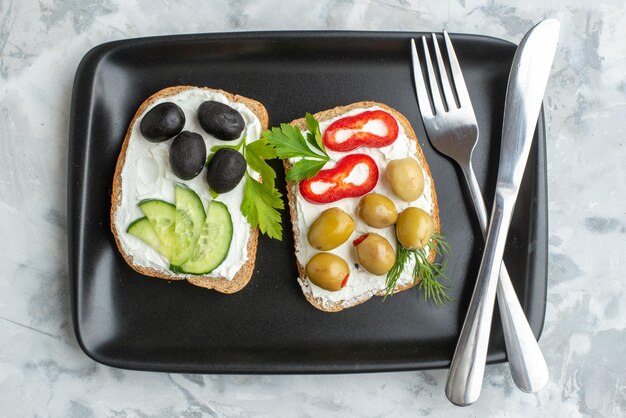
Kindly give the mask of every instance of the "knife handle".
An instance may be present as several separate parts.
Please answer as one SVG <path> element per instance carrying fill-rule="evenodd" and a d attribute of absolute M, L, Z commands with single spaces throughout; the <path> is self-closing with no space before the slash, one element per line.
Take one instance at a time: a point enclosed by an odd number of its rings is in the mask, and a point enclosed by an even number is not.
<path fill-rule="evenodd" d="M 502 263 L 497 291 L 498 304 L 502 323 L 508 360 L 513 380 L 519 389 L 528 393 L 535 393 L 543 389 L 548 384 L 549 374 L 547 364 L 518 299 L 510 279 L 504 280 L 502 275 L 507 271 Z"/>
<path fill-rule="evenodd" d="M 470 405 L 478 399 L 481 391 L 484 373 L 499 273 L 514 206 L 516 195 L 505 188 L 499 186 L 496 190 L 494 205 L 482 260 L 475 287 L 452 361 L 446 386 L 446 396 L 452 403 L 462 406 Z"/>
<path fill-rule="evenodd" d="M 517 296 L 504 262 L 502 262 L 500 269 L 497 291 L 498 306 L 502 320 L 502 325 L 509 365 L 514 382 L 523 392 L 534 393 L 544 388 L 550 377 L 545 359 L 540 349 Z M 467 166 L 462 166 L 483 235 L 486 239 L 488 224 L 488 214 L 480 188 L 470 162 Z"/>

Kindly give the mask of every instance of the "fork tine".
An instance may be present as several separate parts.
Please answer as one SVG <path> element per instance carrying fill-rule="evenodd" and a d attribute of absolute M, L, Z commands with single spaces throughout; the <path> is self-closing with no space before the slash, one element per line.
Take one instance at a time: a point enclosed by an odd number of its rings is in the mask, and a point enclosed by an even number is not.
<path fill-rule="evenodd" d="M 411 49 L 413 68 L 413 73 L 414 79 L 420 111 L 423 117 L 432 117 L 434 116 L 428 94 L 425 84 L 417 51 L 417 48 L 414 39 L 411 39 Z"/>
<path fill-rule="evenodd" d="M 460 107 L 467 107 L 472 109 L 472 105 L 463 75 L 456 55 L 449 36 L 445 29 L 443 33 L 450 64 L 451 72 L 458 98 Z"/>
<path fill-rule="evenodd" d="M 431 35 L 436 57 L 439 74 L 441 82 L 441 86 L 444 93 L 445 100 L 448 110 L 453 108 L 457 108 L 455 99 L 451 87 L 442 57 L 437 38 L 434 32 Z"/>
<path fill-rule="evenodd" d="M 424 51 L 428 75 L 429 82 L 430 86 L 430 91 L 432 96 L 435 112 L 435 114 L 444 113 L 445 111 L 442 100 L 439 90 L 431 59 L 429 49 L 426 40 L 424 36 L 421 37 Z"/>

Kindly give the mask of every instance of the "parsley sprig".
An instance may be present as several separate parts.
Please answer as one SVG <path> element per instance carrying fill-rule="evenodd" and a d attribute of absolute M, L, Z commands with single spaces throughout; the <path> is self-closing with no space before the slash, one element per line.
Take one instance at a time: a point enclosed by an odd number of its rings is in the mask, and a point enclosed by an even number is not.
<path fill-rule="evenodd" d="M 452 300 L 447 294 L 448 287 L 441 282 L 439 279 L 448 280 L 444 273 L 447 262 L 447 257 L 450 252 L 450 247 L 444 236 L 437 232 L 435 232 L 428 243 L 424 248 L 417 250 L 410 250 L 405 248 L 397 241 L 396 261 L 391 270 L 387 273 L 386 280 L 385 298 L 393 294 L 399 279 L 411 259 L 415 260 L 415 266 L 412 273 L 414 283 L 420 282 L 418 289 L 423 291 L 425 300 L 432 300 L 437 305 L 442 305 Z M 429 261 L 428 256 L 434 249 L 437 255 L 443 255 L 443 262 L 433 262 Z"/>
<path fill-rule="evenodd" d="M 241 152 L 247 163 L 248 168 L 244 176 L 244 194 L 241 206 L 241 211 L 252 227 L 258 227 L 260 231 L 270 237 L 281 240 L 282 236 L 281 216 L 279 210 L 284 208 L 284 204 L 281 198 L 281 194 L 275 187 L 276 172 L 266 161 L 277 157 L 276 149 L 270 144 L 263 137 L 250 143 L 246 142 L 246 136 L 237 145 L 225 145 L 215 146 L 210 149 L 211 153 L 207 160 L 207 164 L 218 149 L 229 148 Z M 262 179 L 262 183 L 250 174 L 250 170 L 258 172 Z"/>
<path fill-rule="evenodd" d="M 289 181 L 298 181 L 314 177 L 324 166 L 331 159 L 325 149 L 318 121 L 308 112 L 305 118 L 308 131 L 305 137 L 299 128 L 289 124 L 283 123 L 278 127 L 274 127 L 262 133 L 262 138 L 275 147 L 278 157 L 282 159 L 299 158 L 287 171 L 286 178 Z"/>

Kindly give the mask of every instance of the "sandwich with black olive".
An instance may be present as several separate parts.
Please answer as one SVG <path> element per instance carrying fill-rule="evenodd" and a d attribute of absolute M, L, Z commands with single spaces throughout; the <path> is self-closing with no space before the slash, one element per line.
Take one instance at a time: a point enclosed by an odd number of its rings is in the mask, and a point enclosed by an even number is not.
<path fill-rule="evenodd" d="M 243 288 L 250 279 L 254 268 L 259 230 L 280 239 L 280 223 L 259 215 L 269 214 L 280 219 L 277 210 L 283 207 L 280 196 L 274 187 L 273 171 L 269 173 L 264 159 L 274 158 L 273 149 L 259 140 L 268 123 L 268 114 L 263 105 L 255 100 L 220 90 L 202 87 L 177 86 L 164 89 L 147 98 L 139 107 L 129 125 L 117 162 L 112 188 L 111 229 L 120 253 L 131 268 L 144 275 L 169 280 L 186 280 L 195 285 L 227 293 L 233 293 Z M 272 198 L 258 204 L 258 195 L 264 193 Z"/>

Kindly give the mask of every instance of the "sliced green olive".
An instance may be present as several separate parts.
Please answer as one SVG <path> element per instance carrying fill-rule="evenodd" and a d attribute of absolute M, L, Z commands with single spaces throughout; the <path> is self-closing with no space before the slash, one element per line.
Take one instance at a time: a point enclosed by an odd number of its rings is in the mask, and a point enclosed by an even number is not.
<path fill-rule="evenodd" d="M 429 241 L 434 231 L 434 222 L 431 216 L 423 210 L 415 207 L 409 207 L 400 213 L 396 225 L 396 234 L 399 241 L 403 247 L 414 250 L 424 248 Z"/>
<path fill-rule="evenodd" d="M 313 256 L 306 265 L 305 270 L 306 274 L 310 281 L 319 287 L 329 291 L 338 291 L 346 285 L 350 273 L 348 265 L 341 257 L 330 253 L 318 253 Z"/>
<path fill-rule="evenodd" d="M 424 186 L 424 176 L 422 168 L 417 160 L 409 157 L 408 158 L 392 160 L 388 163 L 386 170 L 386 176 L 394 193 L 403 200 L 409 202 L 413 201 L 419 198 L 423 192 Z"/>
<path fill-rule="evenodd" d="M 353 242 L 356 248 L 357 258 L 359 263 L 369 272 L 375 275 L 385 275 L 391 269 L 395 262 L 396 256 L 392 246 L 385 238 L 380 235 L 373 233 L 369 233 L 362 236 Z"/>
<path fill-rule="evenodd" d="M 392 225 L 396 222 L 398 215 L 397 210 L 393 202 L 387 197 L 376 193 L 372 193 L 361 198 L 358 208 L 358 214 L 367 225 L 376 228 L 383 228 Z"/>
<path fill-rule="evenodd" d="M 326 251 L 334 249 L 346 241 L 354 231 L 355 225 L 354 221 L 351 216 L 341 209 L 335 207 L 323 211 L 310 227 L 308 234 L 308 241 L 316 250 Z"/>

